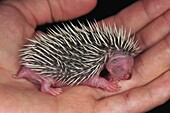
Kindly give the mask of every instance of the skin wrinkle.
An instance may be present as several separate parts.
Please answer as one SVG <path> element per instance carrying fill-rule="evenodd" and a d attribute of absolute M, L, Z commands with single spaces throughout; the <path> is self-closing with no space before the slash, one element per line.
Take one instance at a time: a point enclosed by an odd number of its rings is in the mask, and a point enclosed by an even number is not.
<path fill-rule="evenodd" d="M 53 4 L 55 3 L 52 3 L 57 1 L 55 1 L 47 0 L 50 8 L 52 21 L 57 21 L 55 20 L 59 21 L 62 20 L 64 16 L 62 15 L 65 14 L 61 5 L 60 0 L 56 2 L 59 2 L 54 4 L 57 5 L 58 12 L 57 12 L 59 16 L 58 17 L 62 18 L 60 19 L 55 18 L 54 14 L 55 16 L 54 12 L 55 10 L 53 8 Z M 55 8 L 55 7 L 54 6 L 54 8 Z"/>
<path fill-rule="evenodd" d="M 147 90 L 149 98 L 148 96 L 148 98 L 149 100 L 153 100 L 153 96 L 154 92 L 153 94 L 152 91 L 150 87 L 151 86 L 146 85 L 145 90 Z M 155 105 L 154 104 L 153 101 L 151 101 L 151 106 Z"/>
<path fill-rule="evenodd" d="M 144 13 L 149 21 L 153 19 L 152 18 L 149 14 L 146 6 L 145 5 L 144 1 L 145 0 L 141 1 L 141 3 Z"/>
<path fill-rule="evenodd" d="M 170 91 L 170 82 L 166 80 L 167 85 Z M 166 72 L 164 73 L 168 73 L 169 72 L 170 74 L 170 69 Z M 169 96 L 170 98 L 170 95 Z"/>
<path fill-rule="evenodd" d="M 169 32 L 170 32 L 170 23 L 168 22 L 169 20 L 168 20 L 168 17 L 166 17 L 170 15 L 169 13 L 170 13 L 170 10 L 167 11 L 162 16 L 165 21 L 167 26 L 168 24 Z M 169 15 L 168 14 L 169 14 Z M 170 19 L 170 18 L 169 18 Z"/>
<path fill-rule="evenodd" d="M 31 26 L 34 28 L 38 23 L 38 21 L 35 16 L 33 12 L 26 6 L 28 5 L 23 4 L 26 2 L 23 3 L 21 2 L 24 6 L 25 7 L 27 8 L 27 12 L 28 10 L 31 16 L 32 16 L 35 23 L 36 24 L 31 25 L 31 23 L 32 22 L 29 22 L 27 18 L 25 17 L 28 23 L 30 23 Z M 22 12 L 21 11 L 21 13 L 22 13 Z M 24 15 L 24 14 L 23 13 L 23 15 Z"/>
<path fill-rule="evenodd" d="M 59 8 L 61 13 L 59 13 L 63 16 L 60 16 L 62 21 L 62 19 L 65 20 L 65 18 L 68 18 L 63 15 L 64 13 L 65 15 L 65 12 L 61 4 L 61 0 L 58 4 Z M 52 12 L 52 14 L 53 14 L 53 13 Z M 60 20 L 59 19 L 59 21 L 60 21 Z"/>
<path fill-rule="evenodd" d="M 152 97 L 153 92 L 152 94 L 151 91 L 148 85 L 144 86 L 143 85 L 142 90 L 144 90 L 146 92 L 148 93 L 146 94 L 145 95 L 143 99 L 143 102 L 140 103 L 144 103 L 148 101 L 148 100 L 153 100 L 153 95 Z M 152 105 L 150 104 L 152 106 L 154 103 L 151 101 L 152 103 Z M 143 112 L 142 110 L 141 112 Z M 145 107 L 145 106 L 144 105 L 144 107 Z M 147 90 L 147 91 L 146 91 L 146 90 Z"/>
<path fill-rule="evenodd" d="M 87 1 L 77 0 L 76 1 L 76 2 L 72 4 L 72 6 L 68 5 L 70 4 L 70 1 L 68 0 L 65 1 L 61 0 L 56 1 L 52 0 L 54 1 L 50 0 L 52 1 L 49 0 L 49 5 L 50 3 L 51 7 L 52 12 L 51 13 L 54 21 L 64 21 L 68 20 L 73 19 L 76 17 L 82 16 L 78 14 L 81 12 L 82 15 L 86 14 L 85 11 L 88 12 L 90 12 L 94 7 L 91 6 L 95 6 L 97 2 L 96 1 L 91 4 L 87 4 L 87 2 L 88 0 Z M 86 7 L 83 11 L 81 7 L 77 7 L 80 4 L 86 5 L 83 7 Z M 73 10 L 73 6 L 75 8 L 75 7 L 77 8 L 74 10 Z M 76 9 L 78 10 L 79 13 L 76 12 L 76 10 Z M 75 12 L 75 13 L 70 12 L 73 11 Z"/>
<path fill-rule="evenodd" d="M 122 106 L 121 104 L 122 108 L 120 112 L 119 110 L 119 113 L 130 113 L 127 106 L 124 104 L 127 103 L 123 100 L 123 101 Z M 123 97 L 122 97 L 122 99 L 125 99 Z M 118 113 L 118 112 L 117 111 L 117 113 Z"/>
<path fill-rule="evenodd" d="M 130 99 L 131 97 L 131 92 L 130 94 L 131 90 L 128 90 L 125 94 L 124 93 L 122 97 L 124 102 L 123 103 L 125 107 L 124 106 L 126 113 L 131 113 L 130 110 L 132 109 L 129 109 L 130 107 L 126 105 L 129 105 L 129 102 L 130 104 L 132 99 Z"/>
<path fill-rule="evenodd" d="M 121 99 L 118 100 L 122 100 L 121 107 L 123 109 L 119 110 L 121 109 L 116 109 L 118 110 L 114 112 L 117 113 L 130 113 L 128 109 L 128 106 L 125 105 L 127 105 L 124 97 L 124 94 L 122 94 L 122 97 L 117 97 Z M 117 101 L 116 95 L 115 98 Z M 114 101 L 113 98 L 112 100 Z M 110 104 L 110 101 L 109 102 Z M 108 111 L 108 113 L 109 113 L 109 112 Z"/>
<path fill-rule="evenodd" d="M 168 49 L 168 52 L 170 56 L 170 32 L 169 35 L 166 38 L 164 38 L 164 40 L 166 44 Z M 167 67 L 169 67 L 170 70 L 170 62 L 169 65 Z M 169 39 L 168 38 L 169 38 Z M 169 40 L 169 41 L 168 41 Z"/>
<path fill-rule="evenodd" d="M 135 95 L 133 95 L 133 91 L 131 90 L 128 91 L 126 91 L 125 94 L 122 95 L 122 97 L 124 100 L 124 105 L 126 109 L 126 113 L 136 112 L 133 110 L 135 109 L 130 109 L 134 107 L 133 101 L 130 100 L 134 100 L 135 98 L 135 100 L 139 98 L 138 94 L 137 96 Z M 140 103 L 144 103 L 149 99 L 150 100 L 154 99 L 153 98 L 152 94 L 155 94 L 153 93 L 152 93 L 149 87 L 147 84 L 145 87 L 144 85 L 141 89 L 147 92 L 147 96 L 146 94 L 144 98 L 143 97 L 143 102 Z M 152 102 L 154 104 L 150 105 L 152 106 L 155 104 Z M 137 90 L 136 88 L 135 90 Z M 149 91 L 146 91 L 147 90 Z M 126 106 L 127 105 L 129 106 Z"/>
<path fill-rule="evenodd" d="M 166 52 L 166 54 L 168 54 L 170 53 L 169 51 L 170 49 L 169 50 L 169 45 L 167 40 L 168 40 L 169 37 L 170 39 L 170 35 L 168 36 L 162 40 L 166 43 L 164 44 L 168 46 L 165 48 Z M 164 68 L 168 69 L 166 71 L 170 68 L 168 68 L 170 64 L 170 63 L 169 61 L 167 65 L 163 65 L 167 67 Z M 168 59 L 170 59 L 170 56 L 168 55 Z M 168 48 L 168 53 L 167 51 Z M 165 62 L 165 64 L 166 64 L 166 63 Z"/>
<path fill-rule="evenodd" d="M 164 85 L 165 84 L 160 84 L 163 85 L 165 87 L 166 86 L 168 87 L 166 87 L 169 92 L 170 90 L 170 83 L 167 78 L 166 78 L 163 83 L 167 83 Z M 170 99 L 170 94 L 166 93 L 168 94 L 164 93 L 164 94 L 168 96 L 165 97 L 168 97 L 163 99 L 165 100 L 161 99 L 163 100 L 160 100 L 162 105 L 164 103 L 166 103 L 164 102 L 168 99 Z M 170 73 L 170 69 L 162 75 L 165 75 L 160 77 L 165 77 L 163 76 L 168 75 L 169 78 Z M 162 96 L 162 95 L 161 94 L 161 96 Z"/>
<path fill-rule="evenodd" d="M 138 65 L 137 66 L 134 66 L 133 70 L 134 70 L 135 76 L 137 76 L 138 79 L 137 79 L 138 81 L 135 82 L 138 83 L 138 85 L 145 84 L 145 80 L 142 75 L 145 75 L 143 72 L 146 72 L 144 71 L 144 67 L 145 65 L 144 65 L 143 60 L 142 60 L 141 55 L 138 56 L 137 61 L 138 62 Z M 137 85 L 135 84 L 135 85 Z M 140 68 L 139 67 L 140 67 Z M 140 69 L 140 70 L 139 70 Z M 140 83 L 139 82 L 140 82 Z"/>
<path fill-rule="evenodd" d="M 153 19 L 161 15 L 169 9 L 169 8 L 167 10 L 168 5 L 169 7 L 170 2 L 170 1 L 166 1 L 166 4 L 162 4 L 163 1 L 164 3 L 164 0 L 162 0 L 162 3 L 161 0 L 160 1 L 156 0 L 155 1 L 151 0 L 143 0 L 144 4 L 145 4 L 144 7 L 147 11 L 149 17 L 153 20 L 155 20 Z M 157 3 L 158 2 L 160 3 Z"/>
<path fill-rule="evenodd" d="M 141 37 L 143 37 L 141 33 L 142 32 L 138 32 L 136 35 L 136 37 L 139 41 L 140 45 L 141 53 L 145 50 L 146 47 L 147 49 L 147 45 L 145 40 L 144 42 L 144 38 Z"/>
<path fill-rule="evenodd" d="M 122 18 L 121 15 L 117 15 L 116 17 L 115 15 L 114 22 L 115 22 L 117 26 L 122 26 L 122 24 L 125 28 L 126 27 Z M 131 32 L 132 34 L 134 33 L 132 32 Z"/>
<path fill-rule="evenodd" d="M 170 40 L 170 34 L 167 37 L 162 40 L 165 42 L 166 45 L 168 50 L 167 50 L 168 51 L 167 54 L 169 54 L 169 59 L 170 59 L 170 45 L 168 40 Z M 166 71 L 170 69 L 170 62 L 167 64 L 167 70 Z M 169 38 L 169 39 L 168 38 Z"/>
<path fill-rule="evenodd" d="M 47 0 L 47 3 L 50 10 L 50 15 L 52 16 L 50 16 L 52 21 L 55 21 L 54 18 L 52 11 L 52 8 L 50 4 L 50 0 Z"/>
<path fill-rule="evenodd" d="M 51 16 L 50 7 L 47 1 L 45 0 L 43 0 L 42 6 L 38 5 L 37 6 L 34 10 L 33 8 L 35 7 L 35 4 L 40 4 L 36 2 L 38 1 L 36 1 L 33 5 L 34 6 L 29 6 L 32 5 L 30 2 L 26 3 L 28 2 L 24 2 L 24 0 L 22 1 L 26 4 L 24 5 L 27 6 L 28 10 L 29 11 L 31 15 L 30 14 L 28 18 L 27 14 L 26 16 L 28 20 L 30 17 L 33 17 L 34 21 L 36 21 L 36 24 L 34 24 L 34 28 L 38 25 L 46 23 L 44 20 L 44 18 L 45 18 L 47 22 L 51 22 L 52 21 Z M 45 15 L 47 16 L 43 18 L 43 13 L 47 14 Z M 27 20 L 31 23 L 33 21 Z M 46 7 L 45 10 L 44 9 L 43 11 L 44 7 Z M 25 11 L 27 11 L 26 9 Z"/>

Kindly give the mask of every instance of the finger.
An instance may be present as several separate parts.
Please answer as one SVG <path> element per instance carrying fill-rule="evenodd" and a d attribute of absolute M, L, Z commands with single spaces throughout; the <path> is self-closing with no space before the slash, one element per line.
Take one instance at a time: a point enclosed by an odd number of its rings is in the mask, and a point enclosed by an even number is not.
<path fill-rule="evenodd" d="M 169 33 L 170 33 L 170 9 L 167 11 L 162 15 L 155 20 L 151 23 L 149 24 L 141 30 L 140 31 L 136 33 L 136 38 L 139 39 L 140 45 L 140 49 L 143 50 L 150 47 L 161 40 L 163 38 Z"/>
<path fill-rule="evenodd" d="M 160 77 L 155 80 L 149 84 L 145 86 L 130 90 L 126 92 L 119 95 L 109 97 L 105 99 L 99 100 L 96 111 L 97 111 L 100 113 L 104 113 L 108 112 L 117 113 L 119 112 L 124 113 L 134 113 L 145 112 L 151 109 L 164 103 L 168 100 L 170 99 L 170 79 L 169 74 L 170 76 L 170 71 L 168 71 Z M 103 107 L 101 106 L 105 106 L 105 110 Z"/>
<path fill-rule="evenodd" d="M 112 24 L 116 23 L 119 26 L 123 25 L 124 26 L 128 29 L 131 29 L 132 31 L 132 33 L 136 33 L 138 31 L 146 25 L 168 10 L 170 7 L 170 1 L 164 0 L 141 0 L 137 2 L 126 8 L 120 12 L 116 15 L 108 18 L 104 20 L 106 23 L 110 23 Z"/>
<path fill-rule="evenodd" d="M 58 0 L 42 0 L 41 2 L 36 0 L 26 0 L 14 1 L 8 0 L 10 1 L 5 1 L 5 4 L 11 5 L 13 7 L 17 8 L 25 17 L 30 24 L 34 27 L 35 27 L 40 24 L 43 24 L 48 22 L 57 21 L 61 21 L 72 19 L 85 14 L 92 10 L 95 6 L 96 4 L 96 0 Z"/>

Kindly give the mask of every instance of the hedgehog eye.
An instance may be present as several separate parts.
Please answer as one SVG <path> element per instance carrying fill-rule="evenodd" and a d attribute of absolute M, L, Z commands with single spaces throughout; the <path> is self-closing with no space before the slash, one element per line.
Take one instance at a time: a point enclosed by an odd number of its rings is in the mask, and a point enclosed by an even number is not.
<path fill-rule="evenodd" d="M 100 72 L 100 76 L 107 79 L 109 75 L 109 71 L 105 68 Z"/>
<path fill-rule="evenodd" d="M 122 55 L 130 55 L 130 53 L 126 51 L 121 52 L 124 54 Z"/>

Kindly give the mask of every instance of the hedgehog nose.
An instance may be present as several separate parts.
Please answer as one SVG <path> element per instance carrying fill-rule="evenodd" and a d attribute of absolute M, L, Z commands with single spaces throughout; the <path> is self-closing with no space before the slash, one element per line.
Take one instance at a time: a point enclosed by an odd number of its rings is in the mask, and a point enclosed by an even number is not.
<path fill-rule="evenodd" d="M 124 81 L 125 80 L 129 80 L 132 76 L 132 75 L 133 74 L 129 73 L 123 76 Z"/>

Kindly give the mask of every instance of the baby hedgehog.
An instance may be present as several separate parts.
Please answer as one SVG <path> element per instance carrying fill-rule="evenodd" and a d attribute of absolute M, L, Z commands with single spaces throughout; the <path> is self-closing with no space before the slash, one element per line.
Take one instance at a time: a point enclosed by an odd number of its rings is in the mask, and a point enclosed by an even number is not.
<path fill-rule="evenodd" d="M 34 39 L 29 39 L 29 44 L 24 45 L 20 55 L 21 59 L 20 62 L 23 67 L 19 73 L 14 76 L 17 78 L 25 78 L 35 83 L 41 84 L 41 91 L 47 93 L 54 95 L 60 94 L 62 91 L 61 87 L 69 85 L 69 86 L 80 85 L 88 85 L 88 86 L 101 88 L 108 91 L 117 91 L 120 87 L 116 84 L 120 80 L 126 80 L 130 79 L 132 73 L 132 69 L 134 64 L 134 57 L 139 51 L 138 41 L 134 41 L 134 34 L 132 37 L 130 32 L 127 33 L 125 29 L 122 27 L 119 29 L 116 28 L 116 24 L 112 29 L 111 25 L 107 25 L 103 23 L 102 25 L 97 24 L 97 22 L 92 23 L 88 22 L 88 26 L 86 26 L 82 23 L 79 22 L 79 28 L 71 23 L 69 24 L 63 24 L 64 27 L 55 26 L 55 29 L 49 29 L 47 34 L 43 33 L 37 33 Z"/>

